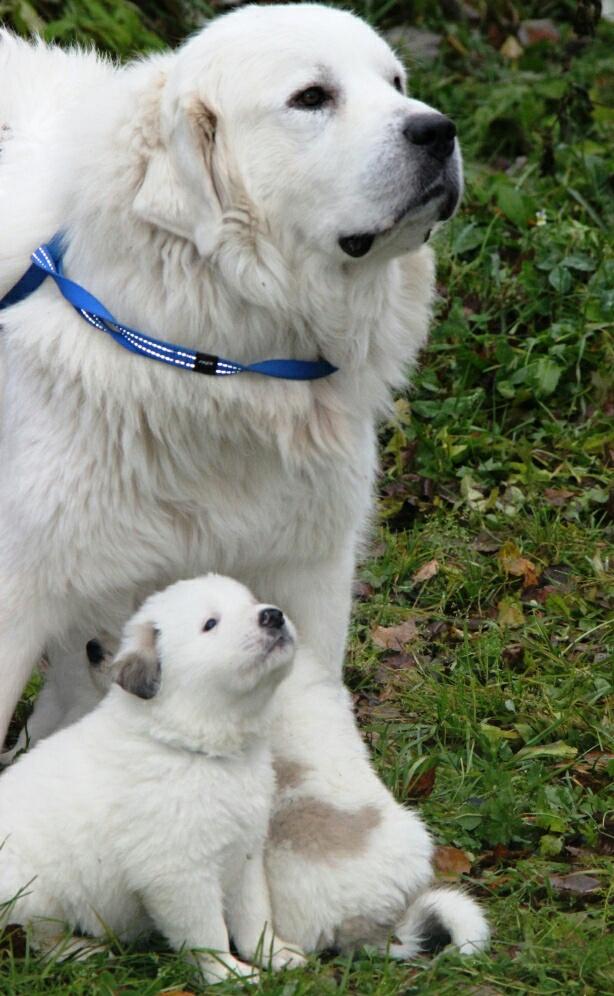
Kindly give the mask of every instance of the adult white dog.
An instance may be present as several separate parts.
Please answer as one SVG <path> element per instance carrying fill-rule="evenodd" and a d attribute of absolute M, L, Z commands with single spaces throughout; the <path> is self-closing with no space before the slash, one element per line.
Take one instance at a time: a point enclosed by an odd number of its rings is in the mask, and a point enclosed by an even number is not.
<path fill-rule="evenodd" d="M 215 21 L 178 51 L 118 68 L 86 52 L 64 52 L 0 35 L 0 299 L 26 269 L 30 252 L 61 228 L 65 234 L 64 273 L 89 289 L 122 321 L 159 337 L 248 363 L 273 356 L 330 361 L 339 371 L 313 383 L 288 382 L 255 375 L 204 378 L 131 355 L 81 320 L 49 280 L 34 295 L 2 312 L 1 346 L 4 377 L 0 437 L 0 742 L 26 679 L 45 646 L 57 669 L 100 628 L 118 634 L 132 605 L 176 578 L 214 570 L 240 577 L 266 601 L 281 602 L 296 622 L 301 638 L 339 675 L 343 655 L 357 547 L 366 530 L 376 466 L 375 424 L 426 335 L 433 281 L 433 258 L 425 242 L 433 225 L 451 214 L 460 195 L 460 160 L 452 123 L 406 93 L 403 67 L 385 42 L 362 21 L 341 10 L 305 4 L 245 8 Z"/>
<path fill-rule="evenodd" d="M 116 682 L 101 705 L 78 723 L 47 738 L 0 778 L 0 930 L 7 921 L 31 926 L 36 947 L 62 955 L 87 952 L 92 946 L 85 938 L 62 939 L 65 925 L 97 938 L 110 931 L 127 941 L 158 928 L 176 950 L 186 946 L 208 981 L 255 974 L 253 968 L 229 954 L 229 932 L 242 959 L 271 962 L 273 969 L 304 964 L 304 956 L 274 934 L 263 853 L 275 785 L 267 734 L 267 713 L 275 688 L 288 673 L 294 654 L 294 631 L 279 609 L 258 603 L 243 586 L 227 578 L 212 576 L 178 583 L 148 599 L 128 625 L 115 665 Z"/>

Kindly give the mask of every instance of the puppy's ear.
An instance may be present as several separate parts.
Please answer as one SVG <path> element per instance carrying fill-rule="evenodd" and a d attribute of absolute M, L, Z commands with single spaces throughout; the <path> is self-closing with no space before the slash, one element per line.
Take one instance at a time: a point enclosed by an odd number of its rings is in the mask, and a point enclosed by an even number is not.
<path fill-rule="evenodd" d="M 161 666 L 157 651 L 156 642 L 157 632 L 151 622 L 138 625 L 134 632 L 134 637 L 119 655 L 114 663 L 115 677 L 115 682 L 128 692 L 142 699 L 151 699 L 156 695 L 159 689 L 161 680 Z"/>
<path fill-rule="evenodd" d="M 144 179 L 133 203 L 134 210 L 142 220 L 190 240 L 195 244 L 201 256 L 210 257 L 217 242 L 221 226 L 222 210 L 213 175 L 213 164 L 217 122 L 215 114 L 195 95 L 182 99 L 171 99 L 163 91 L 160 112 L 160 132 L 157 147 L 152 151 L 146 167 Z"/>

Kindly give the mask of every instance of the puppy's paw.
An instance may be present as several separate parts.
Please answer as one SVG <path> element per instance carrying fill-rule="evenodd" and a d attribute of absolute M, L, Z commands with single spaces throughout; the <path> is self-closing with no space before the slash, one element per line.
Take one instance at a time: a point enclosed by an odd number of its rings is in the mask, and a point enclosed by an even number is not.
<path fill-rule="evenodd" d="M 251 984 L 259 982 L 260 974 L 258 968 L 234 958 L 232 955 L 228 954 L 217 958 L 210 956 L 200 956 L 196 961 L 205 980 L 210 985 L 225 981 L 240 979 Z"/>
<path fill-rule="evenodd" d="M 284 941 L 276 937 L 273 944 L 273 952 L 270 963 L 270 966 L 273 971 L 278 971 L 284 969 L 292 969 L 302 967 L 307 964 L 307 959 L 301 948 L 296 945 Z"/>

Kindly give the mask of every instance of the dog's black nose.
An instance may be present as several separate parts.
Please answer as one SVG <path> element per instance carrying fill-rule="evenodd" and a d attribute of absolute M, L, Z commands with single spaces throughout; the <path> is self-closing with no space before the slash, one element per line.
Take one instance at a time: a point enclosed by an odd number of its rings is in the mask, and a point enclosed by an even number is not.
<path fill-rule="evenodd" d="M 276 608 L 270 607 L 262 610 L 259 615 L 259 623 L 261 627 L 272 629 L 280 629 L 283 627 L 285 620 L 282 611 Z"/>
<path fill-rule="evenodd" d="M 98 640 L 92 639 L 86 643 L 86 652 L 89 663 L 95 666 L 100 665 L 104 659 L 105 653 L 104 649 Z"/>
<path fill-rule="evenodd" d="M 403 130 L 403 134 L 411 144 L 424 147 L 427 152 L 442 162 L 450 156 L 454 149 L 454 142 L 456 134 L 455 124 L 448 118 L 441 114 L 436 113 L 415 114 L 409 117 Z"/>

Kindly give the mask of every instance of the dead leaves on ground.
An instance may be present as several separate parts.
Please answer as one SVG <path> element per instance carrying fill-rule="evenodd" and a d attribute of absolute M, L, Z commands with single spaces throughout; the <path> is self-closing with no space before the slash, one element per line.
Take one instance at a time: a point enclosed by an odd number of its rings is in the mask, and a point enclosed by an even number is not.
<path fill-rule="evenodd" d="M 412 575 L 412 583 L 424 583 L 436 575 L 439 571 L 439 563 L 435 558 L 426 563 Z"/>
<path fill-rule="evenodd" d="M 415 640 L 418 634 L 417 626 L 414 620 L 409 619 L 398 625 L 388 627 L 378 626 L 372 631 L 372 639 L 374 644 L 380 648 L 402 653 L 407 645 Z"/>
<path fill-rule="evenodd" d="M 439 877 L 451 879 L 457 879 L 463 874 L 467 874 L 471 871 L 472 861 L 468 854 L 464 851 L 456 847 L 443 845 L 436 848 L 434 856 L 434 865 Z"/>
<path fill-rule="evenodd" d="M 573 872 L 565 875 L 553 874 L 548 876 L 548 880 L 553 888 L 558 892 L 566 893 L 573 896 L 586 896 L 600 891 L 602 887 L 601 883 L 598 879 L 583 872 Z"/>
<path fill-rule="evenodd" d="M 534 587 L 538 585 L 538 570 L 535 564 L 527 558 L 522 556 L 521 552 L 514 541 L 510 540 L 503 544 L 498 552 L 497 557 L 500 566 L 505 574 L 517 577 L 521 577 L 523 582 L 523 588 Z"/>

